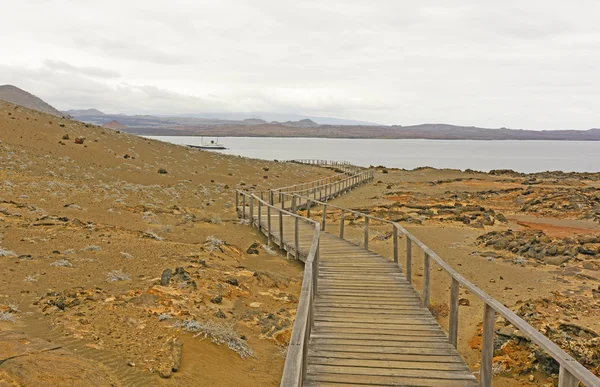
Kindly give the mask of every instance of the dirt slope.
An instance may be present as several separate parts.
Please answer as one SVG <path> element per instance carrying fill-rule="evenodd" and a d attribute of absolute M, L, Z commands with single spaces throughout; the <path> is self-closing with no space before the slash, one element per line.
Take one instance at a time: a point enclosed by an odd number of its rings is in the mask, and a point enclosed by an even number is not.
<path fill-rule="evenodd" d="M 63 114 L 59 111 L 38 97 L 12 85 L 0 85 L 0 100 L 6 101 L 18 105 L 42 112 L 61 117 Z"/>

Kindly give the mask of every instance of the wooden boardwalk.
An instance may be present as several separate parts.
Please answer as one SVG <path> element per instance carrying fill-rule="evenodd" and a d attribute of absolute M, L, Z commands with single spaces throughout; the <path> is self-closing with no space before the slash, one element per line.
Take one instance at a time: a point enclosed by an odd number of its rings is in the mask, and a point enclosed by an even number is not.
<path fill-rule="evenodd" d="M 441 386 L 478 386 L 476 380 L 427 308 L 422 307 L 422 302 L 418 294 L 406 279 L 398 265 L 385 258 L 324 231 L 320 238 L 320 250 L 318 284 L 315 300 L 314 327 L 311 332 L 308 349 L 308 363 L 304 380 L 304 386 Z M 283 216 L 283 248 L 295 255 L 295 222 L 293 216 Z M 313 230 L 310 224 L 299 222 L 298 244 L 301 260 L 307 255 L 313 239 Z M 271 231 L 274 242 L 279 245 L 279 216 L 274 210 L 271 214 Z M 261 231 L 267 235 L 268 215 L 263 212 L 260 217 Z M 252 210 L 254 225 L 259 223 L 257 207 Z M 245 207 L 246 215 L 250 214 L 249 208 Z"/>
<path fill-rule="evenodd" d="M 437 254 L 398 223 L 347 208 L 332 205 L 329 200 L 375 179 L 373 171 L 354 167 L 346 163 L 317 160 L 297 160 L 297 162 L 341 170 L 342 173 L 315 181 L 258 193 L 236 190 L 236 206 L 241 216 L 267 236 L 269 244 L 275 244 L 305 264 L 301 293 L 281 383 L 281 387 L 318 386 L 441 386 L 472 386 L 491 387 L 493 376 L 494 339 L 496 317 L 501 316 L 560 364 L 558 387 L 576 387 L 581 383 L 589 387 L 600 387 L 600 380 L 581 364 L 503 304 L 487 294 L 451 267 Z M 461 286 L 483 302 L 482 344 L 478 382 L 457 353 L 459 318 L 459 298 Z M 449 331 L 447 337 L 429 311 L 432 263 L 447 274 L 451 282 L 449 298 Z M 372 221 L 390 226 L 393 244 L 393 258 L 389 260 L 369 250 L 369 225 Z M 363 245 L 359 246 L 344 239 L 345 214 L 351 222 L 361 218 L 364 231 Z M 411 282 L 412 275 L 413 245 L 423 252 L 422 293 L 418 293 Z M 325 232 L 328 210 L 339 216 L 339 236 Z M 399 264 L 398 237 L 401 233 L 405 238 L 405 274 Z M 321 207 L 320 223 L 312 219 L 309 213 Z M 307 218 L 296 213 L 300 209 L 307 209 Z"/>

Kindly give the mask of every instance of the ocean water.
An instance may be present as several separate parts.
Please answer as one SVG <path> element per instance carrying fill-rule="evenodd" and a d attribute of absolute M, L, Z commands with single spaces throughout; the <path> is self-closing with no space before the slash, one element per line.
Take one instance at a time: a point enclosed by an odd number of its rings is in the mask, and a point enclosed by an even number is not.
<path fill-rule="evenodd" d="M 320 159 L 347 161 L 359 166 L 381 166 L 410 169 L 427 166 L 438 168 L 471 169 L 485 172 L 495 169 L 509 169 L 527 173 L 554 170 L 582 172 L 600 172 L 600 142 L 558 141 L 484 141 L 448 140 L 343 139 L 316 138 L 225 137 L 218 140 L 229 149 L 218 151 L 223 153 L 267 160 Z M 151 138 L 182 145 L 200 145 L 201 137 L 175 136 L 146 136 Z M 205 141 L 216 139 L 206 137 Z"/>

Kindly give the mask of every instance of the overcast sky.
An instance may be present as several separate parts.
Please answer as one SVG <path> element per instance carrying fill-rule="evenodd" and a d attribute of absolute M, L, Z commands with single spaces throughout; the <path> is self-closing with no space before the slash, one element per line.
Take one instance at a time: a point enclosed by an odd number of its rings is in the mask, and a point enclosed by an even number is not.
<path fill-rule="evenodd" d="M 596 0 L 443 0 L 435 1 L 419 0 L 338 0 L 296 1 L 278 0 L 32 0 L 14 1 L 0 0 L 0 84 L 13 84 L 35 94 L 61 110 L 93 107 L 108 112 L 171 114 L 212 112 L 273 111 L 365 120 L 389 124 L 444 123 L 490 127 L 506 127 L 530 129 L 586 129 L 600 126 L 600 1 Z"/>

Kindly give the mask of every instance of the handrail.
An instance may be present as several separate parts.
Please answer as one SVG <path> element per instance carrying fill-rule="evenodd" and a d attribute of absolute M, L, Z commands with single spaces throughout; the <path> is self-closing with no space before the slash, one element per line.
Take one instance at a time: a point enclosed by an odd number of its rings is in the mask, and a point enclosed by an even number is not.
<path fill-rule="evenodd" d="M 269 190 L 267 191 L 280 192 L 293 192 L 304 191 L 308 187 L 312 185 L 312 188 L 324 181 L 327 182 L 342 176 L 353 175 L 363 169 L 358 167 L 354 166 L 347 162 L 327 162 L 323 160 L 291 160 L 288 162 L 303 164 L 319 166 L 328 168 L 329 167 L 345 168 L 345 170 L 341 173 L 312 181 L 288 186 L 281 187 Z"/>
<path fill-rule="evenodd" d="M 429 307 L 430 291 L 430 259 L 436 262 L 451 278 L 449 341 L 457 347 L 459 291 L 461 285 L 477 296 L 485 304 L 484 313 L 481 370 L 481 385 L 485 387 L 491 386 L 494 330 L 496 312 L 511 323 L 524 334 L 527 338 L 550 354 L 560 366 L 559 377 L 559 387 L 576 387 L 580 381 L 589 387 L 600 387 L 600 379 L 593 374 L 557 345 L 512 311 L 479 288 L 456 271 L 432 250 L 398 223 L 346 208 L 329 204 L 329 203 L 305 197 L 308 212 L 307 216 L 310 217 L 310 207 L 316 204 L 323 206 L 323 220 L 321 224 L 322 231 L 325 231 L 326 223 L 327 208 L 334 208 L 341 211 L 340 238 L 344 238 L 344 216 L 346 212 L 354 214 L 365 218 L 365 231 L 364 246 L 368 251 L 369 231 L 369 219 L 393 225 L 394 251 L 394 262 L 398 263 L 398 231 L 407 237 L 405 276 L 410 283 L 412 275 L 412 242 L 424 251 L 424 263 L 423 306 Z M 282 194 L 291 197 L 293 202 L 302 195 L 294 194 Z"/>
<path fill-rule="evenodd" d="M 285 364 L 281 383 L 282 387 L 294 386 L 298 387 L 302 385 L 306 373 L 308 350 L 308 343 L 311 331 L 314 325 L 314 301 L 317 291 L 321 224 L 309 218 L 296 214 L 297 206 L 295 200 L 292 200 L 291 211 L 285 210 L 285 199 L 279 208 L 252 193 L 236 189 L 236 208 L 241 214 L 242 218 L 246 219 L 246 205 L 249 204 L 249 215 L 250 225 L 259 229 L 267 234 L 269 244 L 278 241 L 281 248 L 289 251 L 293 249 L 296 259 L 301 259 L 299 244 L 299 219 L 314 226 L 313 240 L 305 261 L 305 269 L 300 297 Z M 373 179 L 373 171 L 363 171 L 345 179 L 337 181 L 329 181 L 314 188 L 316 190 L 325 190 L 325 199 L 333 197 Z M 286 245 L 283 236 L 283 215 L 294 217 L 294 246 Z M 274 209 L 279 215 L 279 237 L 273 236 L 271 213 Z M 262 207 L 267 208 L 267 225 L 262 224 Z M 256 201 L 258 214 L 256 223 L 254 219 L 255 200 Z M 242 198 L 242 205 L 240 211 L 240 194 Z M 273 195 L 269 195 L 269 201 L 273 201 Z M 285 197 L 283 192 L 281 198 Z"/>
<path fill-rule="evenodd" d="M 305 268 L 300 296 L 296 315 L 285 363 L 281 386 L 301 386 L 306 372 L 307 360 L 307 345 L 314 322 L 314 300 L 317 289 L 320 233 L 320 223 L 313 220 L 274 206 L 261 199 L 257 196 L 240 190 L 236 190 L 236 195 L 241 195 L 245 198 L 249 198 L 250 204 L 250 221 L 251 227 L 255 225 L 253 214 L 255 199 L 258 205 L 258 218 L 256 225 L 261 231 L 264 227 L 261 223 L 260 207 L 264 206 L 268 209 L 267 232 L 271 244 L 271 211 L 278 211 L 280 220 L 279 239 L 279 246 L 284 250 L 285 244 L 283 237 L 283 227 L 282 216 L 285 215 L 295 218 L 294 235 L 295 233 L 294 250 L 298 260 L 300 256 L 298 241 L 299 230 L 298 223 L 299 219 L 314 226 L 313 240 L 305 261 Z M 243 219 L 245 217 L 246 209 L 245 204 L 241 211 Z"/>

